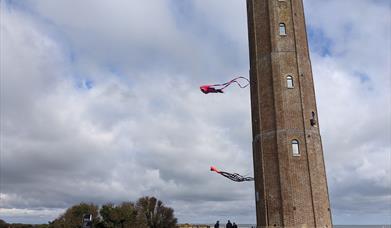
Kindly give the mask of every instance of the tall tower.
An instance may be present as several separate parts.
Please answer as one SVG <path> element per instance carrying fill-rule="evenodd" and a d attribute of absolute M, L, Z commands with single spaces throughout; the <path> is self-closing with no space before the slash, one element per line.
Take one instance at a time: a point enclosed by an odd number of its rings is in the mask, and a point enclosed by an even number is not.
<path fill-rule="evenodd" d="M 256 198 L 257 223 L 258 227 L 331 227 L 332 224 L 323 154 L 318 122 L 315 96 L 305 23 L 303 4 L 302 0 L 247 0 L 249 33 L 251 96 L 253 136 L 253 151 Z"/>

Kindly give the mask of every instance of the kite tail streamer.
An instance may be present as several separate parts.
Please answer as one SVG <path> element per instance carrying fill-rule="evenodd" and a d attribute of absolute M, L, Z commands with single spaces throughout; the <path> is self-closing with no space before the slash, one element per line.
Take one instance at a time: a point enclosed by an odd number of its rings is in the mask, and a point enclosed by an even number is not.
<path fill-rule="evenodd" d="M 221 175 L 233 181 L 237 182 L 254 181 L 254 179 L 253 177 L 249 177 L 243 176 L 239 174 L 235 173 L 230 173 L 222 171 L 219 171 L 216 167 L 212 166 L 211 166 L 210 170 L 220 174 Z"/>

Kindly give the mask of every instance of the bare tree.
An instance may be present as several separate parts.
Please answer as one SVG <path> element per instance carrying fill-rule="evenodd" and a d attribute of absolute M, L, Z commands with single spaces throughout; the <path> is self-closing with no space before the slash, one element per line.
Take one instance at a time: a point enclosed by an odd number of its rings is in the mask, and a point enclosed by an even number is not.
<path fill-rule="evenodd" d="M 174 209 L 167 207 L 165 207 L 162 202 L 154 197 L 143 197 L 138 200 L 136 206 L 137 212 L 137 217 L 140 223 L 143 227 L 154 228 L 175 228 L 178 220 L 174 216 Z"/>

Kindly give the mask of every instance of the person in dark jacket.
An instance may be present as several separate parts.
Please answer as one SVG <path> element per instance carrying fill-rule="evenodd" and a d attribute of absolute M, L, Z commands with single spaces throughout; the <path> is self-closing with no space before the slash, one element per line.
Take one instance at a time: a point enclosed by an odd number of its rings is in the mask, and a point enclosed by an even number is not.
<path fill-rule="evenodd" d="M 220 226 L 219 227 L 219 222 L 218 220 L 214 226 L 214 228 L 219 228 Z"/>
<path fill-rule="evenodd" d="M 238 227 L 234 221 L 233 224 L 232 228 L 238 228 Z"/>
<path fill-rule="evenodd" d="M 232 224 L 229 219 L 227 225 L 226 223 L 226 228 L 233 228 L 232 225 Z"/>

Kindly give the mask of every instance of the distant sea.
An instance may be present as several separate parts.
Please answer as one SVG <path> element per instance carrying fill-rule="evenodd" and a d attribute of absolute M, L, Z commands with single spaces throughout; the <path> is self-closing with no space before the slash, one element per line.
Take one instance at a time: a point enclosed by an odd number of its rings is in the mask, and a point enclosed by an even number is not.
<path fill-rule="evenodd" d="M 355 227 L 360 228 L 391 228 L 391 225 L 334 225 L 334 228 L 357 228 Z"/>
<path fill-rule="evenodd" d="M 333 228 L 391 228 L 391 225 L 334 225 Z M 237 224 L 238 226 L 238 228 L 256 228 L 256 225 L 254 224 Z M 214 224 L 206 224 L 202 226 L 210 226 L 210 228 L 213 228 L 214 226 Z M 220 223 L 220 228 L 225 228 L 225 224 Z M 197 225 L 193 225 L 193 227 L 197 227 Z M 202 227 L 201 224 L 200 227 Z"/>
<path fill-rule="evenodd" d="M 332 227 L 337 228 L 391 228 L 391 225 L 335 225 Z M 238 224 L 238 228 L 249 228 L 256 227 L 256 225 L 252 224 Z M 210 226 L 213 227 L 213 225 Z M 224 225 L 223 227 L 225 227 Z"/>

